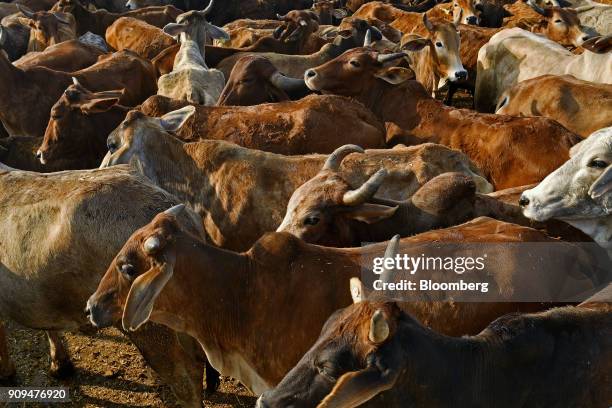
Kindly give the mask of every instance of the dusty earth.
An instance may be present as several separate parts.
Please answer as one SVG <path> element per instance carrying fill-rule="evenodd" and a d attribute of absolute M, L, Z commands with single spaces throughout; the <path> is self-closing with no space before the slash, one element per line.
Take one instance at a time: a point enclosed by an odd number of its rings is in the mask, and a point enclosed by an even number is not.
<path fill-rule="evenodd" d="M 62 386 L 70 388 L 71 403 L 56 404 L 63 407 L 88 407 L 120 408 L 127 407 L 177 407 L 176 401 L 169 387 L 162 385 L 152 370 L 148 368 L 143 359 L 134 346 L 117 329 L 104 329 L 93 335 L 78 333 L 65 333 L 64 337 L 76 369 L 75 375 L 66 380 L 55 380 L 46 373 L 49 366 L 48 344 L 44 332 L 26 329 L 9 322 L 6 326 L 8 332 L 9 348 L 17 369 L 17 377 L 11 385 L 24 386 Z M 220 389 L 209 398 L 204 400 L 204 406 L 213 408 L 254 407 L 256 399 L 244 386 L 229 378 L 223 378 Z M 48 407 L 52 405 L 30 403 L 21 405 L 11 404 L 11 406 Z M 0 386 L 8 386 L 5 382 Z"/>

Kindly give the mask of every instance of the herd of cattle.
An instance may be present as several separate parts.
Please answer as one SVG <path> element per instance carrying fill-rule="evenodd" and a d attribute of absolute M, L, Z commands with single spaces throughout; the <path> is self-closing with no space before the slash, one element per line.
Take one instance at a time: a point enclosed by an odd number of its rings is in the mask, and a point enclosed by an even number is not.
<path fill-rule="evenodd" d="M 88 324 L 121 327 L 184 407 L 202 407 L 203 383 L 212 392 L 219 384 L 219 374 L 237 379 L 259 397 L 256 407 L 572 407 L 612 407 L 612 264 L 595 265 L 577 243 L 590 241 L 609 260 L 612 248 L 612 5 L 588 0 L 453 0 L 449 1 L 271 0 L 17 0 L 0 4 L 0 238 L 0 316 L 48 333 L 52 376 L 68 376 L 74 367 L 58 333 Z M 586 301 L 569 304 L 504 302 L 478 303 L 439 301 L 392 302 L 376 295 L 360 281 L 364 258 L 378 254 L 394 257 L 400 244 L 424 249 L 431 242 L 509 244 L 490 272 L 513 292 L 520 281 L 546 286 L 556 283 L 563 263 L 580 260 L 579 278 L 597 287 Z M 534 273 L 517 266 L 526 253 L 511 249 L 524 242 L 555 243 L 564 255 Z M 16 374 L 0 323 L 0 381 Z M 472 110 L 452 107 L 458 89 L 473 102 Z"/>

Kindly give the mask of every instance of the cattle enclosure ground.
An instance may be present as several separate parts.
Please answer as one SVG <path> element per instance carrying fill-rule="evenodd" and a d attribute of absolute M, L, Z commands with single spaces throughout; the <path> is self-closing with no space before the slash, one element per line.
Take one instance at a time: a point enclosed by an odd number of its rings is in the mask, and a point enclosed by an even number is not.
<path fill-rule="evenodd" d="M 64 338 L 76 370 L 73 376 L 65 380 L 55 380 L 47 374 L 49 364 L 48 345 L 45 332 L 26 329 L 8 321 L 6 325 L 11 355 L 17 367 L 17 377 L 13 386 L 39 386 L 44 387 L 61 386 L 70 388 L 71 403 L 55 404 L 62 407 L 105 408 L 136 407 L 179 407 L 169 387 L 161 384 L 152 370 L 148 368 L 140 354 L 127 338 L 114 328 L 101 330 L 97 334 L 89 335 L 78 332 L 64 334 Z M 246 388 L 231 379 L 223 378 L 220 388 L 212 397 L 204 401 L 204 407 L 209 408 L 254 407 L 255 399 Z M 0 406 L 13 407 L 21 406 L 34 407 L 48 407 L 54 405 L 29 403 L 20 405 L 14 404 L 5 404 Z"/>

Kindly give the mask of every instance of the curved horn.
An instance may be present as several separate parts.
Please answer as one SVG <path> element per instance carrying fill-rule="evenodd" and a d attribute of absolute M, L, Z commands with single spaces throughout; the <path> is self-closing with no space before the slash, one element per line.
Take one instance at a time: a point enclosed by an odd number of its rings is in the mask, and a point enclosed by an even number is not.
<path fill-rule="evenodd" d="M 383 183 L 387 175 L 386 169 L 382 168 L 373 175 L 360 187 L 356 190 L 347 191 L 343 196 L 343 204 L 350 206 L 356 206 L 364 203 L 373 197 Z"/>
<path fill-rule="evenodd" d="M 384 64 L 401 58 L 406 57 L 406 53 L 392 53 L 390 54 L 379 54 L 377 57 L 377 61 L 382 64 Z"/>
<path fill-rule="evenodd" d="M 152 254 L 159 250 L 161 246 L 161 242 L 157 236 L 151 236 L 145 241 L 143 246 L 146 254 Z"/>
<path fill-rule="evenodd" d="M 276 16 L 278 20 L 284 21 L 287 15 L 284 15 L 284 16 L 277 13 Z"/>
<path fill-rule="evenodd" d="M 386 250 L 385 249 L 384 259 L 394 259 L 398 253 L 400 239 L 400 235 L 395 235 L 388 243 Z M 381 281 L 387 283 L 392 281 L 391 277 L 394 270 L 393 268 L 389 269 L 388 268 L 384 268 L 380 276 Z"/>
<path fill-rule="evenodd" d="M 364 151 L 360 146 L 354 145 L 345 145 L 336 149 L 327 159 L 322 169 L 325 170 L 338 171 L 341 163 L 344 158 L 350 154 L 355 152 L 359 153 L 363 153 Z"/>
<path fill-rule="evenodd" d="M 534 11 L 541 15 L 545 16 L 546 14 L 545 10 L 538 6 L 534 1 L 530 0 L 528 0 L 527 3 Z"/>
<path fill-rule="evenodd" d="M 26 7 L 21 5 L 22 4 L 17 4 L 17 9 L 28 18 L 33 18 L 35 13 L 33 11 Z"/>
<path fill-rule="evenodd" d="M 164 211 L 164 214 L 169 215 L 175 217 L 179 216 L 184 210 L 185 208 L 185 204 L 181 204 L 183 203 L 176 205 Z"/>
<path fill-rule="evenodd" d="M 364 42 L 363 47 L 370 47 L 372 43 L 372 34 L 371 29 L 368 29 L 366 33 L 364 38 Z"/>
<path fill-rule="evenodd" d="M 80 83 L 76 77 L 72 77 L 72 81 L 75 86 L 81 86 L 82 88 L 82 84 L 80 84 Z"/>
<path fill-rule="evenodd" d="M 274 86 L 287 92 L 295 91 L 305 89 L 306 87 L 304 79 L 290 78 L 277 71 L 270 77 L 270 81 Z"/>
<path fill-rule="evenodd" d="M 388 337 L 390 332 L 389 325 L 382 311 L 379 309 L 372 315 L 369 333 L 368 337 L 370 341 L 376 344 L 383 343 Z"/>
<path fill-rule="evenodd" d="M 202 11 L 202 15 L 205 16 L 212 11 L 213 6 L 214 4 L 214 0 L 210 0 L 210 1 L 207 7 Z"/>

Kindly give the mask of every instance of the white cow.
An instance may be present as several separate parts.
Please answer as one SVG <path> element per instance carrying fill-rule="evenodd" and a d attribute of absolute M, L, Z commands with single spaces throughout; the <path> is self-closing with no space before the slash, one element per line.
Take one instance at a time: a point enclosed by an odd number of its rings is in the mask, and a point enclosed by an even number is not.
<path fill-rule="evenodd" d="M 612 126 L 595 132 L 588 138 L 573 147 L 570 159 L 562 166 L 548 176 L 534 188 L 524 192 L 519 201 L 525 216 L 533 220 L 544 221 L 553 218 L 562 220 L 581 230 L 590 236 L 612 256 Z"/>
<path fill-rule="evenodd" d="M 510 28 L 502 31 L 494 35 L 485 46 L 481 48 L 478 54 L 478 68 L 476 82 L 475 104 L 478 111 L 492 111 L 502 93 L 517 83 L 528 79 L 548 74 L 557 75 L 569 74 L 581 80 L 602 83 L 612 83 L 612 53 L 608 52 L 612 46 L 612 36 L 592 38 L 581 45 L 587 50 L 581 55 L 574 55 L 562 46 L 540 35 L 529 32 L 519 28 Z"/>
<path fill-rule="evenodd" d="M 190 11 L 177 16 L 177 23 L 172 23 L 165 26 L 164 30 L 168 35 L 178 36 L 181 45 L 174 62 L 173 71 L 160 77 L 158 81 L 158 94 L 175 99 L 186 100 L 192 103 L 211 106 L 216 104 L 225 85 L 225 78 L 222 72 L 216 69 L 208 69 L 205 60 L 205 46 L 209 34 L 211 38 L 224 38 L 229 39 L 229 35 L 222 29 L 207 22 L 205 18 L 214 3 L 212 0 L 204 11 Z"/>

